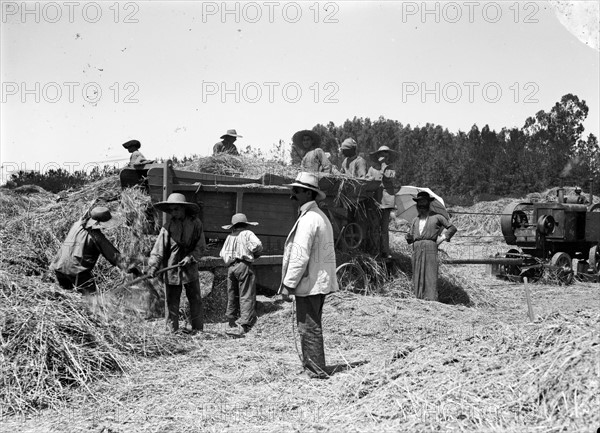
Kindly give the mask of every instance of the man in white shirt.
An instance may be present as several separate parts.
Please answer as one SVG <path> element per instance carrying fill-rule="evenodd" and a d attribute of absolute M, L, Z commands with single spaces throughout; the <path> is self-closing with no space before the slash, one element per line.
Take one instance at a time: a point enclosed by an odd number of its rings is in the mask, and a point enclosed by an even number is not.
<path fill-rule="evenodd" d="M 325 296 L 338 290 L 333 230 L 329 220 L 317 205 L 316 200 L 325 199 L 325 193 L 319 189 L 316 173 L 300 172 L 294 183 L 288 185 L 292 190 L 291 200 L 296 200 L 299 206 L 300 215 L 286 240 L 282 268 L 282 281 L 280 292 L 286 300 L 291 295 L 295 295 L 298 329 L 300 336 L 304 367 L 310 377 L 327 378 L 321 321 Z"/>
<path fill-rule="evenodd" d="M 226 316 L 229 321 L 228 335 L 242 336 L 249 331 L 256 321 L 256 279 L 252 264 L 263 248 L 260 239 L 247 227 L 259 225 L 255 222 L 249 222 L 245 214 L 238 213 L 232 216 L 231 224 L 221 227 L 226 230 L 231 230 L 231 234 L 227 238 L 221 250 L 220 255 L 228 269 L 228 277 L 227 281 L 228 291 L 228 298 Z"/>

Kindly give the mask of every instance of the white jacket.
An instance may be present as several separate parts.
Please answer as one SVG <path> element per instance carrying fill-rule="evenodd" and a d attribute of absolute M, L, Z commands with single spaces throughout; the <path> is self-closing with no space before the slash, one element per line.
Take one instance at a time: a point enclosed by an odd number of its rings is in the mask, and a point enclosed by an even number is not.
<path fill-rule="evenodd" d="M 336 263 L 333 232 L 332 226 L 329 220 L 313 200 L 302 206 L 300 215 L 288 236 L 285 243 L 282 271 L 282 284 L 295 290 L 292 294 L 301 297 L 322 294 L 327 294 L 338 290 L 338 284 L 336 276 Z"/>

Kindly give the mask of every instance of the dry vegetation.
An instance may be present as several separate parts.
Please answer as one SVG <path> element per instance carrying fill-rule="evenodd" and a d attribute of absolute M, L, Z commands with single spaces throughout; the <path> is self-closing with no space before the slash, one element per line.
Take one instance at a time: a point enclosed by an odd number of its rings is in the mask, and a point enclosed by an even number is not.
<path fill-rule="evenodd" d="M 598 284 L 578 283 L 568 287 L 540 283 L 531 285 L 536 321 L 529 322 L 522 285 L 487 277 L 484 266 L 441 266 L 440 298 L 447 303 L 430 303 L 413 299 L 410 282 L 410 251 L 403 238 L 404 223 L 394 221 L 394 266 L 386 273 L 367 256 L 352 257 L 368 281 L 361 294 L 344 291 L 327 298 L 323 316 L 328 364 L 339 367 L 329 380 L 311 380 L 299 375 L 298 338 L 294 326 L 294 305 L 260 297 L 258 324 L 245 339 L 227 339 L 217 303 L 222 301 L 222 281 L 217 278 L 214 290 L 205 300 L 209 321 L 204 334 L 193 336 L 165 334 L 161 320 L 144 320 L 145 312 L 139 308 L 148 299 L 148 287 L 122 290 L 126 278 L 101 259 L 96 272 L 103 294 L 90 302 L 58 289 L 47 267 L 71 224 L 94 202 L 108 205 L 124 223 L 107 235 L 133 263 L 143 260 L 153 243 L 145 210 L 149 200 L 139 189 L 120 190 L 115 176 L 58 197 L 39 191 L 0 191 L 0 240 L 3 246 L 0 267 L 1 378 L 2 423 L 8 431 L 188 432 L 207 431 L 480 431 L 501 432 L 528 431 L 591 431 L 600 426 L 599 399 L 598 329 L 600 322 Z M 453 219 L 460 232 L 444 249 L 450 257 L 480 257 L 507 250 L 499 238 L 498 217 L 458 215 Z M 205 171 L 228 173 L 223 161 L 207 158 L 193 163 Z M 475 212 L 501 212 L 510 199 L 460 209 Z M 266 172 L 293 178 L 293 173 L 261 166 L 245 176 L 255 178 Z M 230 156 L 226 161 L 231 169 L 243 171 L 248 162 L 237 165 Z"/>

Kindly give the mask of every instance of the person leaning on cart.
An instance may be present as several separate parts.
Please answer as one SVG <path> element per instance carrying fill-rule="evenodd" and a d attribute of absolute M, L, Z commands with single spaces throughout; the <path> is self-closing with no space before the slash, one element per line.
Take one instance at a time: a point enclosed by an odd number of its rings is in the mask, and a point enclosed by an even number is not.
<path fill-rule="evenodd" d="M 389 227 L 391 210 L 395 209 L 395 195 L 394 181 L 396 173 L 395 170 L 391 169 L 391 164 L 395 159 L 397 155 L 396 151 L 392 150 L 387 146 L 380 146 L 377 151 L 370 153 L 370 156 L 374 164 L 367 172 L 366 179 L 370 179 L 380 181 L 382 186 L 378 191 L 376 198 L 379 204 L 381 211 L 380 234 L 381 255 L 385 258 L 390 258 L 389 235 Z"/>
<path fill-rule="evenodd" d="M 413 199 L 417 204 L 418 216 L 413 219 L 410 229 L 406 236 L 408 244 L 413 244 L 412 266 L 413 270 L 413 289 L 418 299 L 437 301 L 438 297 L 437 283 L 438 277 L 438 245 L 445 241 L 449 242 L 457 230 L 444 216 L 430 213 L 430 203 L 435 200 L 427 192 L 421 191 Z M 445 227 L 446 231 L 442 234 Z"/>
<path fill-rule="evenodd" d="M 322 314 L 325 296 L 338 290 L 333 231 L 330 221 L 317 205 L 316 200 L 323 200 L 326 194 L 319 189 L 317 174 L 300 172 L 294 183 L 287 185 L 292 188 L 291 199 L 298 202 L 300 214 L 285 242 L 282 270 L 282 281 L 279 292 L 285 300 L 289 300 L 289 295 L 295 295 L 297 323 L 300 336 L 303 365 L 309 376 L 315 378 L 327 378 L 322 329 Z"/>
<path fill-rule="evenodd" d="M 151 253 L 148 265 L 148 274 L 153 278 L 159 269 L 174 266 L 178 266 L 166 272 L 164 278 L 167 309 L 166 314 L 167 328 L 174 332 L 179 330 L 179 310 L 182 287 L 185 287 L 186 293 L 190 306 L 192 331 L 203 331 L 203 320 L 202 301 L 199 280 L 199 275 L 197 263 L 206 251 L 206 246 L 202 223 L 196 214 L 200 211 L 198 204 L 187 202 L 184 195 L 179 193 L 171 193 L 166 201 L 155 204 L 156 209 L 170 214 L 171 218 L 167 225 L 161 229 Z"/>
<path fill-rule="evenodd" d="M 104 207 L 95 207 L 84 217 L 80 219 L 73 224 L 50 267 L 55 273 L 59 285 L 66 290 L 76 290 L 83 295 L 93 294 L 98 290 L 92 271 L 100 255 L 104 256 L 111 264 L 125 270 L 124 263 L 119 252 L 104 235 L 100 229 L 108 229 L 116 227 L 118 223 L 112 216 L 108 208 Z M 137 276 L 141 272 L 135 267 L 131 267 L 126 271 Z"/>

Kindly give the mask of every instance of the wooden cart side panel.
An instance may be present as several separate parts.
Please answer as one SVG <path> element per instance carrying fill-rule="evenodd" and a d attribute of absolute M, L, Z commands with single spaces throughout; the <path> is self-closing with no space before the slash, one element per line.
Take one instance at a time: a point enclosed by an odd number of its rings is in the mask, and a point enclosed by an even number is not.
<path fill-rule="evenodd" d="M 174 184 L 193 184 L 198 182 L 204 184 L 210 185 L 219 184 L 234 185 L 241 184 L 258 183 L 259 179 L 246 178 L 223 175 L 204 173 L 172 169 L 171 171 L 170 181 Z M 148 170 L 148 181 L 149 185 L 162 185 L 163 169 L 159 167 L 157 168 L 152 168 Z"/>

